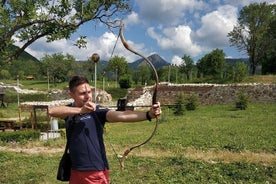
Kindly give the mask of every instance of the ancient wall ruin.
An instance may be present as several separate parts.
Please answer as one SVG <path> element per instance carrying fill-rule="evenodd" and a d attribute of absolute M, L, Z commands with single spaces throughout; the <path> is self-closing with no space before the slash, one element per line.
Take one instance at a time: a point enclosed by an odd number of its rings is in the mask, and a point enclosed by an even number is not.
<path fill-rule="evenodd" d="M 203 105 L 218 104 L 224 104 L 233 103 L 237 100 L 238 96 L 242 93 L 248 95 L 250 102 L 261 103 L 276 103 L 276 84 L 231 84 L 227 85 L 213 84 L 170 84 L 160 84 L 158 88 L 158 100 L 163 104 L 173 104 L 178 96 L 181 92 L 186 95 L 193 94 L 197 96 L 199 103 Z M 147 105 L 151 105 L 151 99 L 154 86 L 149 86 L 151 87 L 137 88 L 129 92 L 128 97 L 127 95 L 128 104 L 136 106 Z"/>

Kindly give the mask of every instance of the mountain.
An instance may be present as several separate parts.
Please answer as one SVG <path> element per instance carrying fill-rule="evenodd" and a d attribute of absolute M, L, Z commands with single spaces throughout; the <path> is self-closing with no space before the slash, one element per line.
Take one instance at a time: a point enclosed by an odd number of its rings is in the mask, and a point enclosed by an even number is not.
<path fill-rule="evenodd" d="M 248 65 L 249 66 L 250 65 L 249 60 L 248 58 L 226 58 L 226 63 L 229 64 L 236 65 L 237 62 L 242 62 Z"/>
<path fill-rule="evenodd" d="M 168 66 L 171 65 L 157 54 L 154 54 L 147 57 L 152 63 L 156 69 L 158 69 L 164 66 Z M 131 63 L 129 63 L 129 68 L 134 69 L 138 69 L 141 64 L 146 63 L 146 61 L 142 58 L 140 59 L 139 59 Z"/>
<path fill-rule="evenodd" d="M 18 59 L 20 60 L 24 60 L 22 61 L 28 60 L 36 62 L 39 62 L 39 60 L 27 52 L 25 51 L 24 51 L 19 55 Z M 15 49 L 19 49 L 19 47 L 14 45 L 13 44 L 10 48 L 10 49 L 15 50 Z"/>
<path fill-rule="evenodd" d="M 39 60 L 27 52 L 26 51 L 22 51 L 24 52 L 20 54 L 18 59 L 25 60 L 29 60 L 37 62 L 39 62 Z"/>

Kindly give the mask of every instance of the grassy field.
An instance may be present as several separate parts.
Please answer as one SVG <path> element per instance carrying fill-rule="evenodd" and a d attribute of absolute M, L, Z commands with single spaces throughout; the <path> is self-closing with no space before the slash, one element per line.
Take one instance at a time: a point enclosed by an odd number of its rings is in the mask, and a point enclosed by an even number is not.
<path fill-rule="evenodd" d="M 122 154 L 125 149 L 146 139 L 150 134 L 154 126 L 153 122 L 107 124 L 106 129 L 105 138 L 108 157 L 110 162 L 111 176 L 112 184 L 153 184 L 210 183 L 253 183 L 268 184 L 276 183 L 276 104 L 250 104 L 248 109 L 243 111 L 234 109 L 234 105 L 201 106 L 195 111 L 186 111 L 184 116 L 174 116 L 172 109 L 163 109 L 163 114 L 159 124 L 157 133 L 149 143 L 138 149 L 131 152 L 125 162 L 125 170 L 121 172 L 116 154 Z M 62 150 L 66 141 L 62 138 L 45 142 L 33 141 L 22 145 L 6 144 L 2 144 L 0 151 L 0 183 L 7 184 L 44 184 L 63 183 L 56 181 L 56 172 L 59 159 L 62 154 Z M 113 148 L 118 153 L 114 153 Z"/>

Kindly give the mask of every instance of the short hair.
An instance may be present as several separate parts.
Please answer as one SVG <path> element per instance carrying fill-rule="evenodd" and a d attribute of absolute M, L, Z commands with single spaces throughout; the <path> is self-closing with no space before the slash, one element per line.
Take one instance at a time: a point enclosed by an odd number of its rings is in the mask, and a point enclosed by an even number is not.
<path fill-rule="evenodd" d="M 75 88 L 80 85 L 85 83 L 89 84 L 89 82 L 87 78 L 82 76 L 73 76 L 69 82 L 69 88 L 70 92 L 74 92 Z"/>

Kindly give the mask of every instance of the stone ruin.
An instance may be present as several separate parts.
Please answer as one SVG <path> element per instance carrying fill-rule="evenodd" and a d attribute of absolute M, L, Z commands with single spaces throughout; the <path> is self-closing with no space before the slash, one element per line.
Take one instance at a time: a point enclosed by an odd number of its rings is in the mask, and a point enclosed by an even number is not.
<path fill-rule="evenodd" d="M 198 98 L 198 102 L 203 105 L 222 104 L 235 103 L 237 100 L 239 95 L 243 93 L 248 96 L 250 102 L 261 103 L 276 103 L 276 84 L 259 84 L 255 83 L 251 84 L 178 84 L 164 83 L 160 83 L 158 89 L 157 98 L 160 103 L 169 105 L 174 104 L 177 97 L 178 97 L 179 93 L 183 93 L 185 95 L 189 95 L 193 94 Z M 151 104 L 152 96 L 153 91 L 155 86 L 149 86 L 141 88 L 136 88 L 130 91 L 127 97 L 127 101 L 129 105 L 138 106 L 146 106 Z"/>

